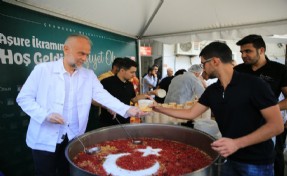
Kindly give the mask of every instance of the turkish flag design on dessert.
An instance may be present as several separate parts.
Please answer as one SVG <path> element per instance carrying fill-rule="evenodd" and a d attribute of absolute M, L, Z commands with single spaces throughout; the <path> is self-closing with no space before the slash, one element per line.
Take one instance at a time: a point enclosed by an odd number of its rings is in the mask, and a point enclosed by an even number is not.
<path fill-rule="evenodd" d="M 110 141 L 106 141 L 96 145 L 101 147 L 101 151 L 92 155 L 85 154 L 84 152 L 79 153 L 73 160 L 77 166 L 92 173 L 99 175 L 130 175 L 134 176 L 153 175 L 180 175 L 190 173 L 206 166 L 210 165 L 212 161 L 211 157 L 197 148 L 183 143 L 164 139 L 146 138 L 139 138 L 144 141 L 142 144 L 136 145 L 127 139 L 122 139 Z"/>

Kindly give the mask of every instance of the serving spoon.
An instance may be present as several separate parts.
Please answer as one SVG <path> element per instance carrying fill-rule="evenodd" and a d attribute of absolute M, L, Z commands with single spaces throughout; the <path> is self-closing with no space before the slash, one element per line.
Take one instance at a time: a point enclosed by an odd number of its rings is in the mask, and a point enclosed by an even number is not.
<path fill-rule="evenodd" d="M 133 138 L 129 132 L 127 132 L 127 131 L 120 121 L 118 119 L 116 116 L 116 114 L 114 114 L 113 117 L 113 119 L 117 119 L 116 120 L 121 127 L 129 138 L 131 139 L 133 144 L 138 145 L 143 143 L 142 140 Z"/>
<path fill-rule="evenodd" d="M 65 124 L 69 130 L 75 137 L 80 143 L 84 149 L 84 153 L 88 154 L 90 155 L 95 153 L 100 152 L 101 148 L 98 146 L 97 146 L 87 149 L 83 143 L 80 139 L 72 130 L 73 129 L 70 129 L 68 124 L 66 122 Z"/>

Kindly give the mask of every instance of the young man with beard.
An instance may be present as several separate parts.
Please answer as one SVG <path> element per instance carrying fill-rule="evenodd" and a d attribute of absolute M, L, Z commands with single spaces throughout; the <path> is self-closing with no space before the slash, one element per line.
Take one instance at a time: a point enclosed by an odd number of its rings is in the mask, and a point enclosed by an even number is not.
<path fill-rule="evenodd" d="M 124 103 L 125 104 L 129 106 L 130 102 L 135 103 L 139 100 L 142 99 L 150 98 L 148 95 L 144 94 L 140 95 L 136 95 L 133 85 L 129 80 L 135 76 L 136 74 L 137 66 L 136 62 L 128 58 L 122 58 L 121 65 L 120 65 L 118 73 L 114 76 L 112 76 L 102 80 L 101 82 L 104 88 L 112 95 Z M 107 109 L 103 108 L 102 107 L 100 118 L 101 126 L 105 126 L 116 125 L 119 123 L 113 118 L 113 114 L 111 114 Z M 117 114 L 117 119 L 122 123 L 128 123 L 130 122 L 130 118 L 124 118 L 121 114 Z"/>
<path fill-rule="evenodd" d="M 286 100 L 287 92 L 287 70 L 286 66 L 280 63 L 269 60 L 265 53 L 266 51 L 266 47 L 265 43 L 263 39 L 260 35 L 256 35 L 252 34 L 254 35 L 249 35 L 245 37 L 236 43 L 240 46 L 240 50 L 242 57 L 244 63 L 237 65 L 234 69 L 237 71 L 247 73 L 259 77 L 269 84 L 273 92 L 278 99 L 281 92 L 282 92 L 285 98 L 278 103 L 280 110 L 287 110 L 287 98 Z M 284 132 L 276 136 L 276 142 L 275 147 L 276 155 L 274 165 L 275 176 L 284 176 L 284 158 L 283 153 L 285 144 L 286 136 L 286 128 Z"/>
<path fill-rule="evenodd" d="M 273 176 L 273 167 L 274 151 L 272 137 L 283 132 L 283 120 L 281 116 L 277 100 L 267 83 L 256 77 L 247 74 L 234 71 L 232 63 L 232 53 L 230 49 L 226 44 L 219 42 L 213 42 L 203 48 L 200 54 L 202 67 L 209 77 L 218 77 L 218 82 L 208 86 L 196 104 L 190 109 L 171 109 L 158 106 L 152 105 L 153 110 L 159 112 L 178 118 L 191 120 L 199 116 L 210 107 L 215 116 L 215 119 L 218 124 L 221 133 L 223 137 L 211 143 L 211 147 L 222 156 L 227 158 L 226 163 L 221 166 L 221 176 L 228 176 L 242 175 L 255 176 Z"/>

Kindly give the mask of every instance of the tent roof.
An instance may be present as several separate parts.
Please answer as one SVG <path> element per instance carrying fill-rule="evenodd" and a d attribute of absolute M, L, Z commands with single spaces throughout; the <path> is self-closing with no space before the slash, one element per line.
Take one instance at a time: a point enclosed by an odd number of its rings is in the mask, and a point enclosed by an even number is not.
<path fill-rule="evenodd" d="M 280 43 L 287 43 L 287 39 L 269 38 L 274 35 L 287 35 L 287 1 L 285 0 L 222 0 L 80 0 L 19 0 L 4 0 L 7 2 L 22 6 L 27 8 L 81 23 L 127 36 L 136 38 L 157 40 L 166 43 L 172 43 L 185 42 L 193 40 L 197 41 L 206 40 L 229 39 L 239 39 L 246 35 L 253 33 L 260 34 L 266 39 Z M 149 26 L 147 24 L 154 13 L 155 15 Z"/>

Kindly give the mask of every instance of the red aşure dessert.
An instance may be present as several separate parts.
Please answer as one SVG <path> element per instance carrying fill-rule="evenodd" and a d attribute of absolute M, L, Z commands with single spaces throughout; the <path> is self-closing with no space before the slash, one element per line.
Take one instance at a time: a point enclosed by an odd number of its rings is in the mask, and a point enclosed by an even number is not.
<path fill-rule="evenodd" d="M 101 147 L 101 151 L 91 155 L 81 152 L 73 158 L 73 162 L 79 167 L 89 172 L 99 175 L 131 175 L 135 176 L 146 175 L 180 175 L 190 173 L 207 166 L 212 163 L 212 158 L 198 148 L 182 143 L 165 139 L 145 138 L 140 138 L 144 143 L 137 145 L 133 144 L 131 140 L 123 139 L 108 141 L 106 141 L 96 145 Z"/>

